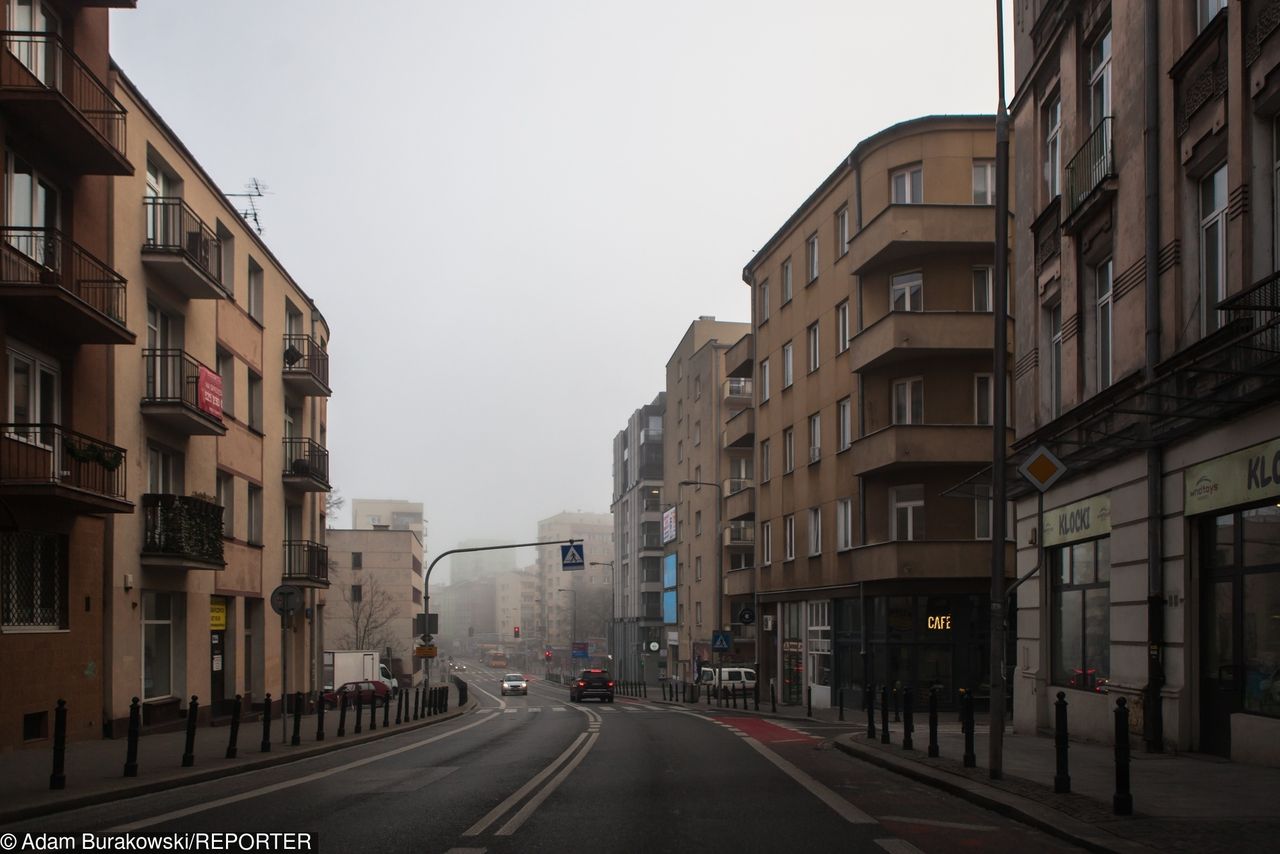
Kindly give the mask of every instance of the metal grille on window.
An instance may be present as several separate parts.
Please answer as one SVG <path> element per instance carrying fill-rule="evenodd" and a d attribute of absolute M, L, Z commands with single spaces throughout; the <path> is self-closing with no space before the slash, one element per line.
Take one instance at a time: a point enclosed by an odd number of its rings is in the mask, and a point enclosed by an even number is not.
<path fill-rule="evenodd" d="M 25 531 L 0 533 L 0 623 L 7 627 L 67 628 L 67 601 L 66 538 L 62 535 Z"/>

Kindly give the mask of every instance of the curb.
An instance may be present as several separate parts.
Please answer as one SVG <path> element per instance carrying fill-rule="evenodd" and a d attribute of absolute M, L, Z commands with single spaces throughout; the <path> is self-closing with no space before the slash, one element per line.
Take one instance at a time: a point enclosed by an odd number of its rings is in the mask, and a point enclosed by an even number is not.
<path fill-rule="evenodd" d="M 184 786 L 202 783 L 298 761 L 410 732 L 457 718 L 476 710 L 479 701 L 471 698 L 466 705 L 447 713 L 396 727 L 380 728 L 377 732 L 364 734 L 357 740 L 345 735 L 343 741 L 312 742 L 312 746 L 301 752 L 283 753 L 247 761 L 243 764 L 199 772 L 160 778 L 142 783 L 0 812 L 0 825 L 37 818 Z"/>
<path fill-rule="evenodd" d="M 845 738 L 836 738 L 831 743 L 845 754 L 947 792 L 984 808 L 1029 825 L 1066 841 L 1103 854 L 1135 854 L 1153 849 L 1096 830 L 1090 825 L 1027 798 L 917 763 L 909 759 L 896 759 L 875 748 L 864 747 Z"/>

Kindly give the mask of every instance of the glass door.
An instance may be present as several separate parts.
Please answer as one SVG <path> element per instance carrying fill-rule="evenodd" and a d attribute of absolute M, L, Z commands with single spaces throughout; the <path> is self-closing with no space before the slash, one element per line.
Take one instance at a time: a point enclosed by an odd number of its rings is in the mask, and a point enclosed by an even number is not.
<path fill-rule="evenodd" d="M 1201 665 L 1201 747 L 1203 751 L 1228 756 L 1230 752 L 1230 715 L 1240 710 L 1241 687 L 1237 662 L 1237 642 L 1235 627 L 1237 584 L 1235 578 L 1208 582 L 1205 586 L 1203 604 Z"/>
<path fill-rule="evenodd" d="M 50 42 L 43 34 L 56 35 L 59 29 L 57 17 L 39 0 L 11 0 L 8 12 L 8 50 L 42 83 L 52 88 L 58 88 L 58 56 Z"/>

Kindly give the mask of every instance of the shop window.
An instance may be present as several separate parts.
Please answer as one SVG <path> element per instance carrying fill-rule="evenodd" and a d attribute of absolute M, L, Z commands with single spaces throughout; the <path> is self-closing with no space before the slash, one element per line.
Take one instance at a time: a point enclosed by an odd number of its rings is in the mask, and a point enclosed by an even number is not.
<path fill-rule="evenodd" d="M 143 591 L 143 699 L 155 699 L 172 695 L 173 633 L 172 594 L 153 591 Z"/>
<path fill-rule="evenodd" d="M 831 659 L 832 641 L 830 614 L 830 601 L 807 602 L 808 610 L 807 647 L 809 662 L 809 682 L 814 685 L 827 686 L 831 685 Z"/>
<path fill-rule="evenodd" d="M 0 532 L 0 623 L 4 628 L 39 629 L 57 630 L 68 627 L 67 591 L 68 575 L 67 552 L 67 536 L 28 531 Z"/>
<path fill-rule="evenodd" d="M 1105 538 L 1047 550 L 1052 586 L 1052 637 L 1051 652 L 1054 684 L 1077 689 L 1104 692 L 1109 680 L 1110 624 L 1110 561 L 1109 538 Z"/>

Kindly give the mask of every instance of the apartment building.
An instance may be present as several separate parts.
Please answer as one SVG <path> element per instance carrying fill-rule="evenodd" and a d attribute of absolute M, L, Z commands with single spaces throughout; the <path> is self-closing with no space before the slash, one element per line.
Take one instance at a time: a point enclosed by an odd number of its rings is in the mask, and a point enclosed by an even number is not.
<path fill-rule="evenodd" d="M 561 553 L 559 545 L 539 546 L 536 550 L 538 619 L 545 630 L 542 642 L 545 648 L 553 651 L 555 664 L 568 668 L 577 664 L 570 655 L 572 641 L 587 642 L 590 654 L 598 660 L 607 655 L 607 634 L 611 613 L 614 551 L 613 544 L 613 517 L 609 514 L 566 511 L 538 521 L 536 541 L 543 542 L 578 540 L 583 548 L 584 570 L 568 571 L 562 570 Z"/>
<path fill-rule="evenodd" d="M 426 659 L 414 659 L 414 618 L 423 612 L 423 558 L 422 543 L 416 531 L 379 524 L 376 528 L 353 530 L 330 529 L 325 533 L 329 556 L 329 588 L 322 611 L 325 646 L 328 650 L 344 649 L 377 650 L 388 660 L 393 673 L 404 684 L 418 684 Z"/>
<path fill-rule="evenodd" d="M 103 730 L 103 689 L 110 652 L 104 647 L 105 591 L 112 570 L 108 535 L 115 515 L 135 520 L 129 471 L 136 463 L 134 453 L 116 441 L 112 420 L 111 374 L 115 348 L 133 345 L 142 327 L 127 315 L 126 300 L 136 289 L 114 265 L 110 181 L 140 169 L 126 141 L 126 109 L 112 93 L 108 45 L 108 9 L 79 4 L 6 3 L 6 42 L 0 52 L 0 121 L 5 151 L 3 238 L 0 242 L 0 331 L 6 368 L 0 374 L 7 406 L 0 444 L 0 664 L 7 688 L 0 695 L 0 751 L 50 738 L 57 700 L 66 701 L 68 739 L 99 738 Z M 125 1 L 96 6 L 132 7 Z"/>
<path fill-rule="evenodd" d="M 752 447 L 754 413 L 741 387 L 729 381 L 728 354 L 750 349 L 751 327 L 749 323 L 720 321 L 704 315 L 691 324 L 666 364 L 666 413 L 664 424 L 662 497 L 668 508 L 663 521 L 663 620 L 666 625 L 667 675 L 685 681 L 695 679 L 700 668 L 712 664 L 712 631 L 727 626 L 729 615 L 723 600 L 728 578 L 751 568 L 755 530 L 753 522 L 740 519 L 730 522 L 722 510 L 728 481 L 750 482 L 753 470 Z M 737 645 L 719 657 L 722 661 L 753 660 Z"/>
<path fill-rule="evenodd" d="M 1017 463 L 1042 446 L 1059 458 L 1066 472 L 1041 495 L 1024 489 L 1017 503 L 1018 572 L 1034 576 L 1018 590 L 1018 636 L 1013 678 L 1015 726 L 1026 731 L 1050 725 L 1053 697 L 1064 691 L 1072 709 L 1072 735 L 1105 742 L 1112 738 L 1110 711 L 1122 696 L 1148 749 L 1200 750 L 1254 763 L 1280 764 L 1280 384 L 1275 377 L 1280 358 L 1280 75 L 1280 46 L 1274 2 L 1187 1 L 1170 3 L 1040 2 L 1022 9 L 1016 35 L 1016 94 L 1011 102 L 1018 160 L 1030 166 L 1014 173 L 1018 234 L 1030 234 L 1017 251 Z"/>
<path fill-rule="evenodd" d="M 351 503 L 352 528 L 359 530 L 371 530 L 381 526 L 386 526 L 393 530 L 409 530 L 415 532 L 424 549 L 426 542 L 426 526 L 423 503 L 396 499 L 353 499 Z"/>
<path fill-rule="evenodd" d="M 509 652 L 509 662 L 512 667 L 530 669 L 541 659 L 541 650 L 532 636 L 535 614 L 535 603 L 537 588 L 537 577 L 531 573 L 512 571 L 497 575 L 494 579 L 494 608 L 498 639 Z"/>
<path fill-rule="evenodd" d="M 456 548 L 475 549 L 487 549 L 483 551 L 464 552 L 448 556 L 448 576 L 451 583 L 480 580 L 516 571 L 516 551 L 512 549 L 488 549 L 495 546 L 510 545 L 508 540 L 481 538 L 461 540 Z"/>
<path fill-rule="evenodd" d="M 652 402 L 635 410 L 613 441 L 613 493 L 611 505 L 614 524 L 613 539 L 615 568 L 609 646 L 615 656 L 614 670 L 619 678 L 630 681 L 657 680 L 664 651 L 663 642 L 661 561 L 663 552 L 661 534 L 665 392 L 659 392 Z"/>
<path fill-rule="evenodd" d="M 129 325 L 140 332 L 134 345 L 119 348 L 111 367 L 116 441 L 128 450 L 126 496 L 143 512 L 112 521 L 110 582 L 105 588 L 109 628 L 104 666 L 106 718 L 112 735 L 125 732 L 132 696 L 142 699 L 143 725 L 162 724 L 183 716 L 190 696 L 198 696 L 202 715 L 227 715 L 237 693 L 258 707 L 269 693 L 276 703 L 285 692 L 316 690 L 329 559 L 324 542 L 324 497 L 329 488 L 325 435 L 329 329 L 322 315 L 195 158 L 124 73 L 116 69 L 114 95 L 127 109 L 128 152 L 137 172 L 114 180 L 110 194 L 115 263 L 130 286 L 124 306 Z M 285 638 L 267 599 L 282 582 L 304 589 L 304 608 L 289 618 Z"/>
<path fill-rule="evenodd" d="M 994 118 L 990 116 L 929 116 L 896 124 L 860 142 L 743 269 L 743 280 L 751 287 L 755 409 L 756 610 L 762 632 L 758 668 L 781 702 L 828 706 L 844 688 L 847 706 L 862 702 L 862 684 L 939 688 L 943 706 L 957 703 L 959 689 L 987 692 L 991 526 L 990 476 L 962 485 L 989 464 L 992 455 L 994 198 Z"/>

